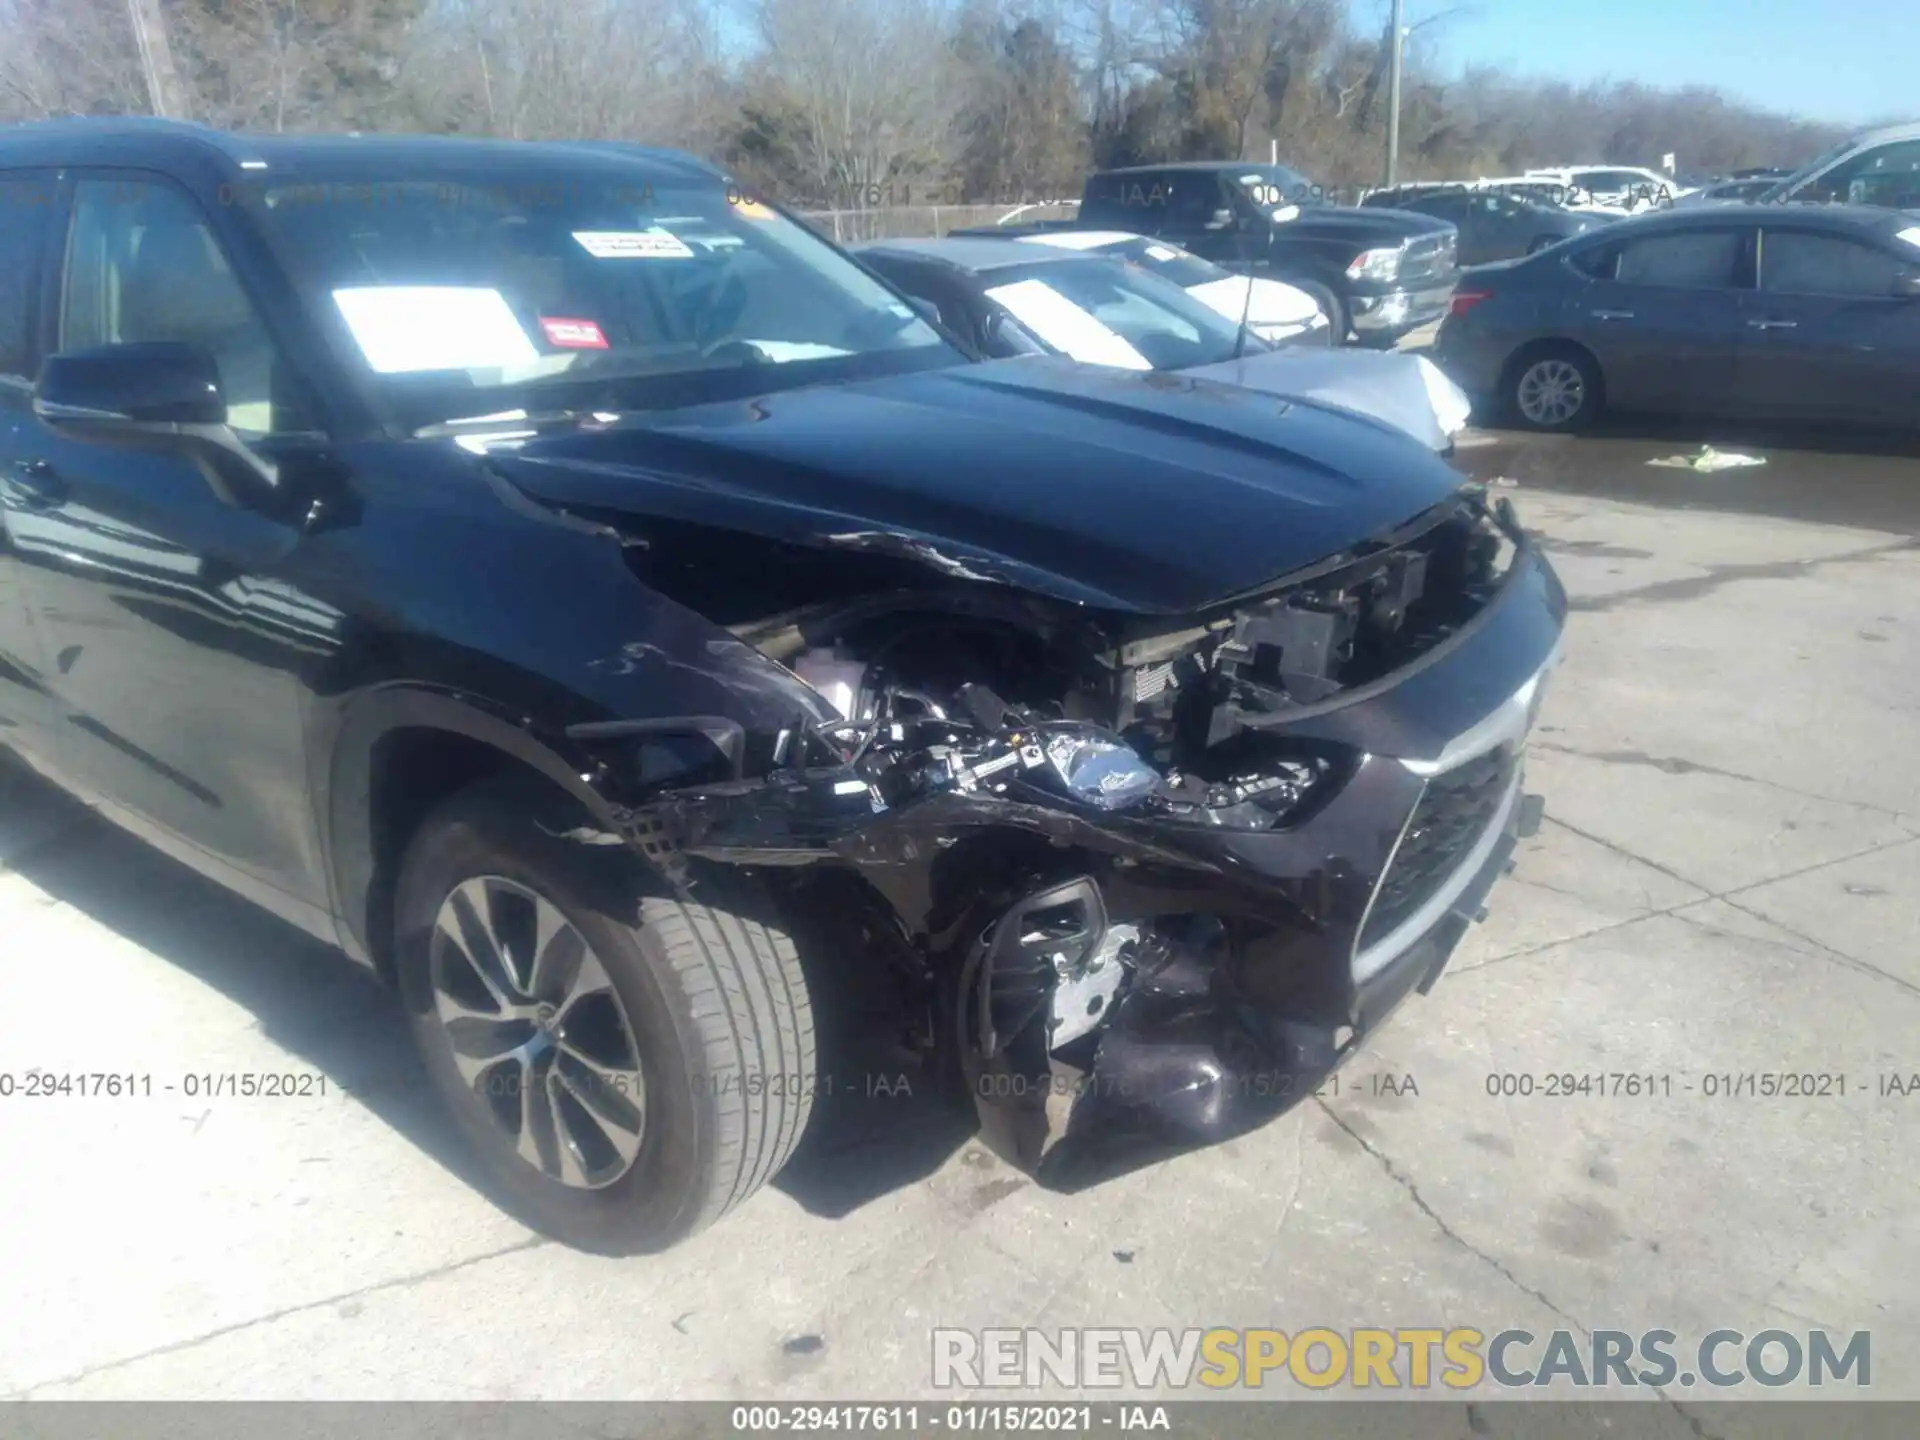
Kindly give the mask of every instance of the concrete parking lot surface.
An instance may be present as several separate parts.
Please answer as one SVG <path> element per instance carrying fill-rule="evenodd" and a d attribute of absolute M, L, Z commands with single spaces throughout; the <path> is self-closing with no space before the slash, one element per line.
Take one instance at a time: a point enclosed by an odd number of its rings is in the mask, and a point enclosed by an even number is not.
<path fill-rule="evenodd" d="M 1717 1329 L 1871 1331 L 1874 1396 L 1920 1398 L 1920 1227 L 1914 1224 L 1920 1097 L 1886 1093 L 1920 1066 L 1920 464 L 1784 451 L 1766 471 L 1715 477 L 1645 468 L 1659 438 L 1466 450 L 1475 467 L 1520 478 L 1511 492 L 1574 594 L 1565 665 L 1553 683 L 1529 766 L 1550 817 L 1431 997 L 1411 1001 L 1328 1092 L 1253 1135 L 1067 1197 L 1040 1190 L 991 1158 L 940 1112 L 898 1095 L 825 1116 L 790 1174 L 716 1229 L 662 1258 L 591 1259 L 538 1240 L 496 1210 L 464 1179 L 383 992 L 344 963 L 16 776 L 0 792 L 0 1071 L 116 1071 L 176 1087 L 148 1098 L 0 1098 L 0 1271 L 10 1282 L 0 1333 L 0 1395 L 43 1397 L 585 1398 L 931 1396 L 930 1327 L 1200 1326 L 1671 1329 L 1687 1344 Z M 187 1075 L 236 1071 L 297 1073 L 326 1092 L 276 1099 L 189 1096 Z M 1545 1096 L 1550 1074 L 1650 1076 L 1641 1092 Z M 1746 1093 L 1744 1076 L 1832 1076 L 1812 1098 Z M 1820 494 L 1749 506 L 1739 487 L 1771 494 L 1785 471 Z M 1693 1433 L 1681 1408 L 1661 1407 L 1673 1434 Z"/>

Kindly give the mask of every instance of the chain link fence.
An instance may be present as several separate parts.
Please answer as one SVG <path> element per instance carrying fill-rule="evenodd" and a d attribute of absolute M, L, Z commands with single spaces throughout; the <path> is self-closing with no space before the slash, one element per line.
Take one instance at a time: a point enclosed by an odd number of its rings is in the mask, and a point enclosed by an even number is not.
<path fill-rule="evenodd" d="M 1023 205 L 1003 204 L 905 205 L 855 209 L 800 211 L 800 215 L 837 243 L 845 244 L 871 240 L 939 237 L 958 229 L 981 226 L 1073 219 L 1077 212 L 1078 200 Z"/>

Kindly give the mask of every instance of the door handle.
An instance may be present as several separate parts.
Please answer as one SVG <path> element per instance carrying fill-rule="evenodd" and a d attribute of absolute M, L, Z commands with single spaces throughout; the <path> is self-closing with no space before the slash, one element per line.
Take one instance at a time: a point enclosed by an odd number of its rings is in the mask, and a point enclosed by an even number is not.
<path fill-rule="evenodd" d="M 1764 331 L 1797 328 L 1797 322 L 1790 320 L 1756 319 L 1747 321 L 1748 327 Z"/>
<path fill-rule="evenodd" d="M 50 464 L 43 460 L 23 460 L 14 462 L 11 472 L 11 487 L 24 504 L 32 508 L 50 508 L 60 505 L 67 497 L 67 488 Z"/>
<path fill-rule="evenodd" d="M 1590 312 L 1593 318 L 1605 321 L 1626 320 L 1631 320 L 1635 318 L 1635 312 L 1617 310 L 1597 309 Z"/>

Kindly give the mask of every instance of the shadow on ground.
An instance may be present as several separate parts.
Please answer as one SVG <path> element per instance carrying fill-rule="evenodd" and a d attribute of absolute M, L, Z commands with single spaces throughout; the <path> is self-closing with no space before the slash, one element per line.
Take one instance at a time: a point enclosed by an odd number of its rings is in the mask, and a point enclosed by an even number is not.
<path fill-rule="evenodd" d="M 129 836 L 0 753 L 0 866 L 252 1013 L 266 1037 L 310 1065 L 457 1178 L 485 1194 L 488 1189 L 430 1090 L 396 996 L 364 967 Z M 975 1132 L 972 1114 L 938 1095 L 929 1075 L 889 1046 L 886 1033 L 843 1025 L 824 1037 L 813 1118 L 801 1147 L 775 1185 L 814 1213 L 836 1218 L 932 1174 Z"/>

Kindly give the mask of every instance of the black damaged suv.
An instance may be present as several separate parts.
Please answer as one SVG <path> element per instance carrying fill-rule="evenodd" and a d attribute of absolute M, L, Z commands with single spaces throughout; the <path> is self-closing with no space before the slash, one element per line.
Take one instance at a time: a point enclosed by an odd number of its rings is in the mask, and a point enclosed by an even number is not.
<path fill-rule="evenodd" d="M 883 283 L 781 212 L 686 156 L 582 145 L 228 135 L 162 121 L 19 127 L 0 144 L 0 741 L 135 833 L 396 982 L 435 1084 L 503 1197 L 534 1226 L 606 1252 L 661 1248 L 718 1217 L 777 1172 L 803 1137 L 822 1067 L 815 1015 L 886 1001 L 942 1073 L 966 1087 L 1002 1153 L 1060 1182 L 1255 1126 L 1341 1061 L 1404 995 L 1430 985 L 1539 806 L 1522 792 L 1522 750 L 1565 616 L 1562 589 L 1515 522 L 1413 440 L 1354 415 L 1176 376 L 1123 374 L 1047 359 L 972 364 Z"/>

